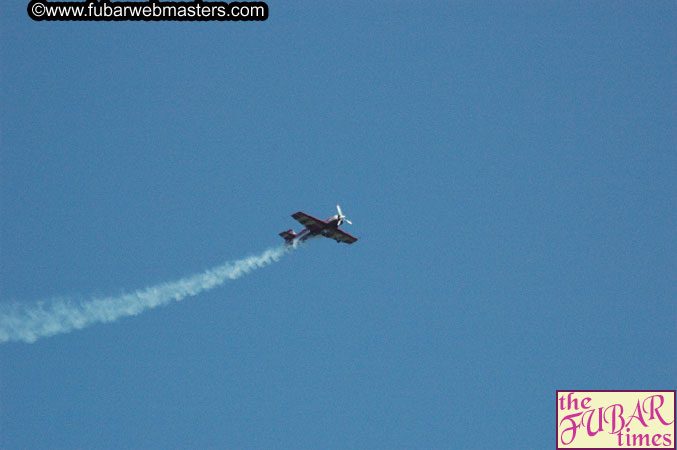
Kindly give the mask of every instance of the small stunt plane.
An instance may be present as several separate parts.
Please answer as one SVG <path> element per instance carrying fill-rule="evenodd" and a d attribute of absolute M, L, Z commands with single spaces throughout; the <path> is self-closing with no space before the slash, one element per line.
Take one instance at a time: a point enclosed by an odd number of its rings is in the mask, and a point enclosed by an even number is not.
<path fill-rule="evenodd" d="M 285 239 L 286 244 L 295 246 L 298 242 L 303 242 L 312 237 L 317 236 L 322 236 L 333 239 L 338 243 L 343 242 L 349 244 L 355 243 L 358 239 L 343 231 L 338 228 L 343 222 L 353 225 L 342 213 L 340 206 L 337 205 L 338 214 L 332 216 L 325 221 L 316 218 L 300 211 L 291 216 L 307 228 L 296 234 L 293 228 L 278 234 Z"/>

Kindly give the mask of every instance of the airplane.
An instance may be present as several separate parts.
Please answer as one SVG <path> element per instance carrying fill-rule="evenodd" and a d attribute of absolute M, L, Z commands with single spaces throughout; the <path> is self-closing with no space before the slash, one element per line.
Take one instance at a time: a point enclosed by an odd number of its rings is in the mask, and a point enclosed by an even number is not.
<path fill-rule="evenodd" d="M 343 242 L 349 244 L 355 243 L 358 239 L 343 231 L 338 228 L 341 224 L 345 222 L 352 225 L 352 222 L 346 218 L 343 214 L 339 205 L 337 205 L 338 214 L 332 216 L 325 221 L 316 218 L 300 211 L 292 215 L 292 217 L 306 227 L 297 234 L 292 228 L 278 234 L 284 238 L 286 244 L 296 246 L 298 242 L 303 242 L 312 237 L 317 236 L 323 236 L 334 240 L 338 243 Z"/>

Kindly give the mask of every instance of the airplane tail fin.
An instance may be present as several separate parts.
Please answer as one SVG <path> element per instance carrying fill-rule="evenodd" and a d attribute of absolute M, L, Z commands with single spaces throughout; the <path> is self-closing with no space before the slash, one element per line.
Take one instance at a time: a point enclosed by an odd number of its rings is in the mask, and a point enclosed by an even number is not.
<path fill-rule="evenodd" d="M 296 234 L 293 229 L 289 229 L 278 234 L 285 239 L 286 243 L 291 243 L 292 241 L 296 236 Z"/>

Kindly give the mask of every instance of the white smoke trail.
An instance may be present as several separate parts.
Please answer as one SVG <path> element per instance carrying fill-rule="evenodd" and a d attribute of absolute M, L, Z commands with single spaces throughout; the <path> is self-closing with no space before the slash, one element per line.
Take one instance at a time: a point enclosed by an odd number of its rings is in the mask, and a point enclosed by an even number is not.
<path fill-rule="evenodd" d="M 40 338 L 83 328 L 98 322 L 111 322 L 126 316 L 135 316 L 147 309 L 153 308 L 186 298 L 217 287 L 229 280 L 234 280 L 252 271 L 277 261 L 294 247 L 282 246 L 266 250 L 262 254 L 230 262 L 191 276 L 173 282 L 169 282 L 141 289 L 131 293 L 113 297 L 96 298 L 81 302 L 65 299 L 60 299 L 29 306 L 14 305 L 0 312 L 0 343 L 11 341 L 22 341 L 31 343 Z"/>

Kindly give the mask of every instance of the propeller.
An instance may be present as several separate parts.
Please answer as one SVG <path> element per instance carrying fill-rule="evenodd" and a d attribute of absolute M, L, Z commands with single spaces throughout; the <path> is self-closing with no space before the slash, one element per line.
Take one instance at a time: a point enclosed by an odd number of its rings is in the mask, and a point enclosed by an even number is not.
<path fill-rule="evenodd" d="M 352 225 L 352 222 L 346 218 L 345 214 L 344 216 L 341 210 L 340 205 L 337 204 L 337 208 L 338 214 L 337 218 L 338 220 L 338 225 L 339 225 L 344 222 L 348 223 L 348 224 Z"/>

